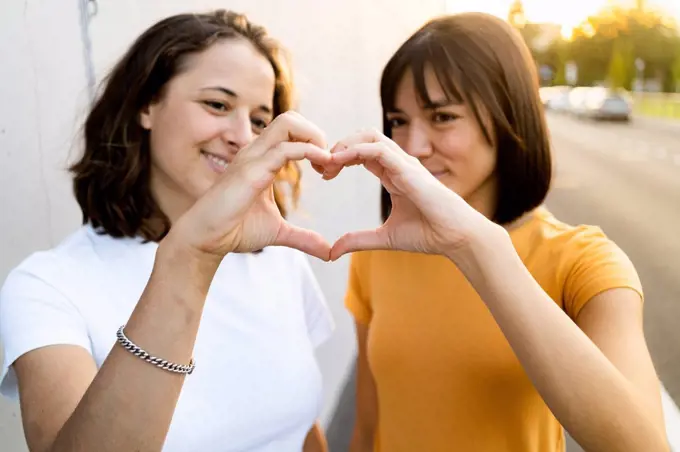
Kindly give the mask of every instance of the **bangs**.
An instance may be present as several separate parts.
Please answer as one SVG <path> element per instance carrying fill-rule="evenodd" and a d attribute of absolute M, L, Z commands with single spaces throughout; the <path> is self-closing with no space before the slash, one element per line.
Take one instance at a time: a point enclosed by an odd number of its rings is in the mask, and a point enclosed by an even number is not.
<path fill-rule="evenodd" d="M 386 65 L 381 81 L 381 100 L 383 113 L 391 112 L 396 110 L 396 95 L 399 84 L 404 76 L 408 71 L 412 72 L 418 102 L 422 108 L 432 108 L 441 104 L 442 99 L 432 99 L 428 92 L 426 84 L 426 69 L 431 68 L 445 96 L 445 102 L 453 104 L 463 104 L 468 106 L 479 124 L 486 139 L 491 144 L 495 144 L 493 129 L 485 119 L 483 113 L 486 109 L 480 99 L 479 87 L 464 72 L 461 67 L 461 61 L 457 61 L 446 47 L 446 43 L 432 31 L 422 30 L 402 45 Z M 385 120 L 383 130 L 386 136 L 392 136 Z M 458 60 L 462 57 L 464 62 L 467 56 L 457 54 Z"/>
<path fill-rule="evenodd" d="M 469 91 L 460 68 L 453 60 L 442 43 L 438 42 L 430 32 L 415 36 L 401 47 L 386 66 L 381 83 L 381 96 L 383 109 L 387 111 L 395 110 L 396 93 L 399 82 L 408 71 L 412 73 L 418 100 L 422 107 L 427 108 L 433 106 L 434 102 L 429 95 L 425 81 L 425 75 L 426 69 L 431 68 L 434 72 L 438 82 L 446 96 L 446 101 L 455 104 L 469 103 L 469 99 L 463 94 Z"/>

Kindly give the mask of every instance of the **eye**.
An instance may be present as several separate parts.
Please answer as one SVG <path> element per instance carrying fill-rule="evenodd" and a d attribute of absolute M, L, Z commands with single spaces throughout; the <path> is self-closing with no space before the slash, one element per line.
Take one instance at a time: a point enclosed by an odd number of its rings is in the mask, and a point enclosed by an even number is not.
<path fill-rule="evenodd" d="M 253 126 L 253 127 L 256 131 L 260 131 L 267 127 L 268 123 L 268 122 L 262 119 L 256 118 L 254 118 L 250 120 Z"/>
<path fill-rule="evenodd" d="M 446 123 L 454 121 L 460 118 L 460 116 L 455 114 L 442 112 L 435 112 L 432 117 L 432 121 L 439 124 L 444 123 Z"/>
<path fill-rule="evenodd" d="M 406 124 L 406 121 L 402 118 L 396 117 L 392 117 L 394 118 L 387 118 L 387 122 L 390 129 L 395 129 L 402 126 Z"/>
<path fill-rule="evenodd" d="M 202 103 L 207 106 L 213 110 L 217 111 L 222 112 L 228 111 L 229 107 L 224 103 L 217 101 L 205 101 Z"/>

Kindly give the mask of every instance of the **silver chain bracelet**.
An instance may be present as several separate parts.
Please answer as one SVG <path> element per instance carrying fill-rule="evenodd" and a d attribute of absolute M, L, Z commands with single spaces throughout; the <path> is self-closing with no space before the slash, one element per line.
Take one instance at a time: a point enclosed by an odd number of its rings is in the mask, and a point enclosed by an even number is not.
<path fill-rule="evenodd" d="M 152 356 L 147 352 L 128 339 L 124 333 L 124 329 L 125 325 L 121 325 L 117 332 L 117 340 L 124 348 L 143 360 L 160 368 L 168 371 L 183 374 L 191 374 L 195 368 L 195 364 L 193 358 L 190 361 L 188 365 L 183 365 L 174 363 Z"/>

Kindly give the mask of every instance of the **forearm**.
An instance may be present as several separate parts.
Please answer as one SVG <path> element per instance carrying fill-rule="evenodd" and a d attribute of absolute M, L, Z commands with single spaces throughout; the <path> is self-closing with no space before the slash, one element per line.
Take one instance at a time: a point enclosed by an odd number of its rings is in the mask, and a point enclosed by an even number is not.
<path fill-rule="evenodd" d="M 54 441 L 52 451 L 76 451 L 161 450 L 169 427 L 184 380 L 184 375 L 163 370 L 140 359 L 116 343 L 81 401 Z M 218 263 L 205 263 L 169 245 L 161 244 L 157 253 L 155 266 L 145 290 L 127 323 L 125 332 L 129 339 L 153 355 L 176 363 L 188 364 L 191 357 L 208 289 Z"/>
<path fill-rule="evenodd" d="M 326 439 L 322 429 L 317 421 L 312 427 L 308 433 L 303 446 L 303 452 L 328 452 L 328 447 Z"/>
<path fill-rule="evenodd" d="M 468 256 L 461 258 L 460 253 L 454 260 L 484 301 L 534 385 L 558 420 L 586 450 L 609 451 L 668 451 L 666 440 L 655 424 L 653 415 L 637 388 L 622 375 L 597 347 L 544 291 L 524 266 L 508 237 L 498 238 L 472 247 Z"/>
<path fill-rule="evenodd" d="M 365 432 L 355 426 L 351 439 L 349 450 L 349 452 L 374 452 L 374 437 L 373 432 Z"/>

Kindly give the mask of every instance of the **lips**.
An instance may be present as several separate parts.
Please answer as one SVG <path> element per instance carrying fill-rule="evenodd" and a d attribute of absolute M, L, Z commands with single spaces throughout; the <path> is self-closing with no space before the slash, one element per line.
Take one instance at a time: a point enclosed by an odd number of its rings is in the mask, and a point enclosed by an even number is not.
<path fill-rule="evenodd" d="M 434 177 L 439 178 L 440 178 L 450 173 L 449 172 L 448 170 L 432 170 L 428 169 L 428 170 Z"/>
<path fill-rule="evenodd" d="M 205 157 L 213 170 L 220 173 L 225 171 L 229 162 L 224 158 L 218 155 L 209 152 L 201 149 L 201 154 Z"/>

